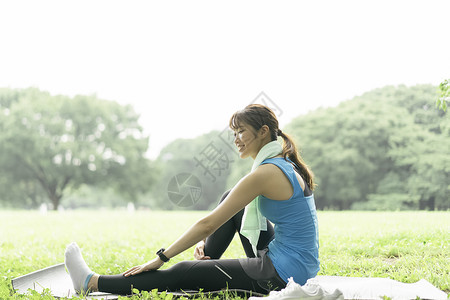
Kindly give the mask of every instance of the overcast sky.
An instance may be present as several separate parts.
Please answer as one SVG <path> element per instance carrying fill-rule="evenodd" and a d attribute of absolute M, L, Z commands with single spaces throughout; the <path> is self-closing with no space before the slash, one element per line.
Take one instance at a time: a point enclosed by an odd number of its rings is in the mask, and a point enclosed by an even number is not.
<path fill-rule="evenodd" d="M 100 98 L 133 105 L 141 116 L 141 123 L 150 137 L 150 156 L 155 157 L 168 142 L 180 137 L 191 138 L 215 129 L 224 129 L 232 112 L 242 108 L 263 92 L 281 109 L 280 122 L 282 127 L 295 117 L 321 106 L 331 106 L 377 87 L 388 85 L 428 83 L 437 85 L 444 79 L 450 77 L 449 1 L 399 1 L 393 0 L 359 1 L 244 1 L 120 1 L 0 0 L 0 87 L 23 88 L 33 86 L 54 94 L 95 94 Z"/>

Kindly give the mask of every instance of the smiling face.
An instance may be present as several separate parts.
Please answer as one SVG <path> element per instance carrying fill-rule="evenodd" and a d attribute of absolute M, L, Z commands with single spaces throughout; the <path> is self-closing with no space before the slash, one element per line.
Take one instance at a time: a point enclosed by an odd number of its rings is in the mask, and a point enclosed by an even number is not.
<path fill-rule="evenodd" d="M 234 136 L 235 136 L 234 142 L 238 149 L 240 157 L 243 158 L 248 158 L 246 157 L 251 156 L 253 155 L 255 151 L 254 147 L 253 147 L 255 143 L 254 142 L 256 138 L 256 135 L 253 130 L 249 125 L 245 124 L 241 124 L 234 132 Z"/>
<path fill-rule="evenodd" d="M 239 156 L 244 159 L 250 156 L 254 159 L 258 153 L 261 148 L 270 141 L 267 134 L 268 130 L 267 126 L 264 125 L 261 129 L 257 131 L 249 125 L 245 123 L 241 123 L 234 132 L 235 137 L 234 142 L 237 147 L 239 152 Z"/>
<path fill-rule="evenodd" d="M 250 156 L 254 159 L 262 147 L 269 142 L 277 140 L 278 122 L 273 112 L 268 108 L 259 104 L 250 104 L 242 110 L 234 113 L 230 119 L 229 126 L 234 132 L 235 137 L 234 142 L 238 149 L 241 158 L 246 158 Z"/>

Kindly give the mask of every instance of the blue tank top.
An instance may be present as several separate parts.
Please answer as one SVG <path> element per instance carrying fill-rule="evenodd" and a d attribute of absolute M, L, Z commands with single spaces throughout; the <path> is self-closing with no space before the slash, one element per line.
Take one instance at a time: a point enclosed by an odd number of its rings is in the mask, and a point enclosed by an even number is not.
<path fill-rule="evenodd" d="M 274 164 L 283 171 L 293 187 L 294 192 L 290 199 L 281 201 L 272 200 L 263 196 L 259 196 L 259 208 L 262 214 L 270 221 L 274 224 L 275 238 L 270 242 L 268 254 L 271 259 L 274 266 L 281 278 L 287 282 L 289 277 L 293 277 L 294 281 L 302 285 L 310 278 L 315 277 L 319 269 L 319 254 L 318 225 L 315 204 L 313 195 L 305 197 L 302 189 L 296 177 L 296 173 L 292 164 L 281 157 L 279 158 L 272 158 L 264 160 L 261 164 Z"/>

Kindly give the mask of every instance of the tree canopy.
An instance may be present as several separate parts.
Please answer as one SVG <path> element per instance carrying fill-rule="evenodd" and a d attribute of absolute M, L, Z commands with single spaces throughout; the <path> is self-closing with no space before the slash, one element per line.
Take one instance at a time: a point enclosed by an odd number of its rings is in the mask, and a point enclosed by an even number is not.
<path fill-rule="evenodd" d="M 0 182 L 0 187 L 7 192 L 2 195 L 3 200 L 40 202 L 38 198 L 48 197 L 53 205 L 54 209 L 58 208 L 61 199 L 68 188 L 74 190 L 83 184 L 107 187 L 111 187 L 132 201 L 138 194 L 147 190 L 151 182 L 150 162 L 144 157 L 148 147 L 148 140 L 138 122 L 139 117 L 131 106 L 121 106 L 117 102 L 101 100 L 94 96 L 76 96 L 72 98 L 60 95 L 54 96 L 33 88 L 22 90 L 0 89 L 0 168 L 5 175 Z"/>
<path fill-rule="evenodd" d="M 433 108 L 432 103 L 436 96 L 436 87 L 428 85 L 419 85 L 412 87 L 400 86 L 396 87 L 390 86 L 374 90 L 332 108 L 321 109 L 295 119 L 287 127 L 285 132 L 292 133 L 300 145 L 304 157 L 316 175 L 319 187 L 316 192 L 316 200 L 319 208 L 358 209 L 448 209 L 450 205 L 449 197 L 450 185 L 450 158 L 448 150 L 450 146 L 450 121 L 443 112 Z"/>
<path fill-rule="evenodd" d="M 213 131 L 193 139 L 177 139 L 165 147 L 156 160 L 150 161 L 144 157 L 149 142 L 138 122 L 139 117 L 130 106 L 122 106 L 112 101 L 101 100 L 94 96 L 54 96 L 36 89 L 16 90 L 0 88 L 0 170 L 5 176 L 0 176 L 0 201 L 11 203 L 15 206 L 36 205 L 48 199 L 57 207 L 64 195 L 71 202 L 86 206 L 89 196 L 100 205 L 106 202 L 120 203 L 119 195 L 135 202 L 139 194 L 145 193 L 145 205 L 158 209 L 210 209 L 216 206 L 220 196 L 251 170 L 252 159 L 241 160 L 238 156 L 229 130 Z M 295 139 L 303 157 L 315 174 L 318 186 L 314 192 L 318 209 L 413 210 L 420 209 L 450 209 L 450 119 L 444 110 L 433 105 L 443 88 L 429 85 L 420 85 L 409 87 L 401 85 L 378 88 L 343 102 L 335 107 L 321 108 L 293 119 L 283 130 Z"/>
<path fill-rule="evenodd" d="M 450 120 L 443 111 L 432 106 L 437 96 L 436 86 L 426 85 L 412 86 L 389 86 L 371 91 L 330 108 L 322 108 L 297 117 L 282 130 L 293 136 L 301 150 L 302 155 L 315 174 L 318 186 L 315 192 L 317 206 L 321 209 L 363 209 L 378 210 L 417 209 L 450 209 L 450 158 L 448 150 L 450 146 Z M 211 141 L 218 141 L 219 132 L 212 132 L 196 139 L 184 140 L 176 140 L 162 151 L 158 161 L 164 170 L 159 182 L 159 191 L 155 197 L 155 201 L 167 201 L 161 207 L 176 209 L 167 198 L 167 183 L 172 175 L 184 170 L 202 171 L 196 165 L 194 156 L 199 154 Z M 209 183 L 203 179 L 209 190 L 193 208 L 203 209 L 214 207 L 224 190 L 230 188 L 251 169 L 252 159 L 242 160 L 231 151 L 226 154 L 235 158 L 224 178 L 215 183 Z M 228 145 L 233 148 L 232 140 L 228 140 Z"/>

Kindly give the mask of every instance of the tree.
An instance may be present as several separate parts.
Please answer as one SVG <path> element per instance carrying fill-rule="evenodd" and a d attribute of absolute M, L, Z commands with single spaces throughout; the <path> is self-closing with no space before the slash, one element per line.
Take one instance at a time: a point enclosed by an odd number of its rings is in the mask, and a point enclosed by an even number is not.
<path fill-rule="evenodd" d="M 392 107 L 376 103 L 370 98 L 365 101 L 355 100 L 345 102 L 335 108 L 321 109 L 306 116 L 299 117 L 286 127 L 286 133 L 291 133 L 296 138 L 305 160 L 311 167 L 316 177 L 318 185 L 316 196 L 317 206 L 321 208 L 350 209 L 352 203 L 365 199 L 367 195 L 375 192 L 378 182 L 384 177 L 384 172 L 392 162 L 385 154 L 388 146 L 388 133 L 390 124 L 396 117 L 386 118 Z"/>
<path fill-rule="evenodd" d="M 436 102 L 436 106 L 444 111 L 446 111 L 447 107 L 447 102 L 450 101 L 450 80 L 448 79 L 446 79 L 439 85 L 440 95 Z"/>
<path fill-rule="evenodd" d="M 402 117 L 410 123 L 401 133 L 397 134 L 396 139 L 392 138 L 391 149 L 388 154 L 395 160 L 395 170 L 402 172 L 401 179 L 406 189 L 405 193 L 417 199 L 415 208 L 422 209 L 450 209 L 449 195 L 450 187 L 450 158 L 447 153 L 450 148 L 450 134 L 449 129 L 450 121 L 445 115 L 445 111 L 431 109 L 430 103 L 435 97 L 435 87 L 428 85 L 419 85 L 408 88 L 403 86 L 398 87 L 396 93 L 390 97 L 395 98 L 394 104 L 405 108 L 408 114 Z"/>
<path fill-rule="evenodd" d="M 357 209 L 447 209 L 449 205 L 448 199 L 450 171 L 450 160 L 448 154 L 450 148 L 449 129 L 449 121 L 444 112 L 431 109 L 429 104 L 435 96 L 435 87 L 428 85 L 419 85 L 412 87 L 401 86 L 395 87 L 389 86 L 371 91 L 342 103 L 337 107 L 320 109 L 295 119 L 284 130 L 296 138 L 306 162 L 310 164 L 317 178 L 318 188 L 315 194 L 318 208 Z"/>
<path fill-rule="evenodd" d="M 78 96 L 71 98 L 59 95 L 54 96 L 36 89 L 17 90 L 1 89 L 0 94 L 0 147 L 0 168 L 4 174 L 8 174 L 8 183 L 13 186 L 17 183 L 38 183 L 57 210 L 66 188 L 76 189 L 82 184 L 101 186 L 111 186 L 131 200 L 139 193 L 147 190 L 152 179 L 149 169 L 149 162 L 144 156 L 148 146 L 148 140 L 138 122 L 138 116 L 130 106 L 122 106 L 115 102 L 102 100 L 92 96 Z"/>

